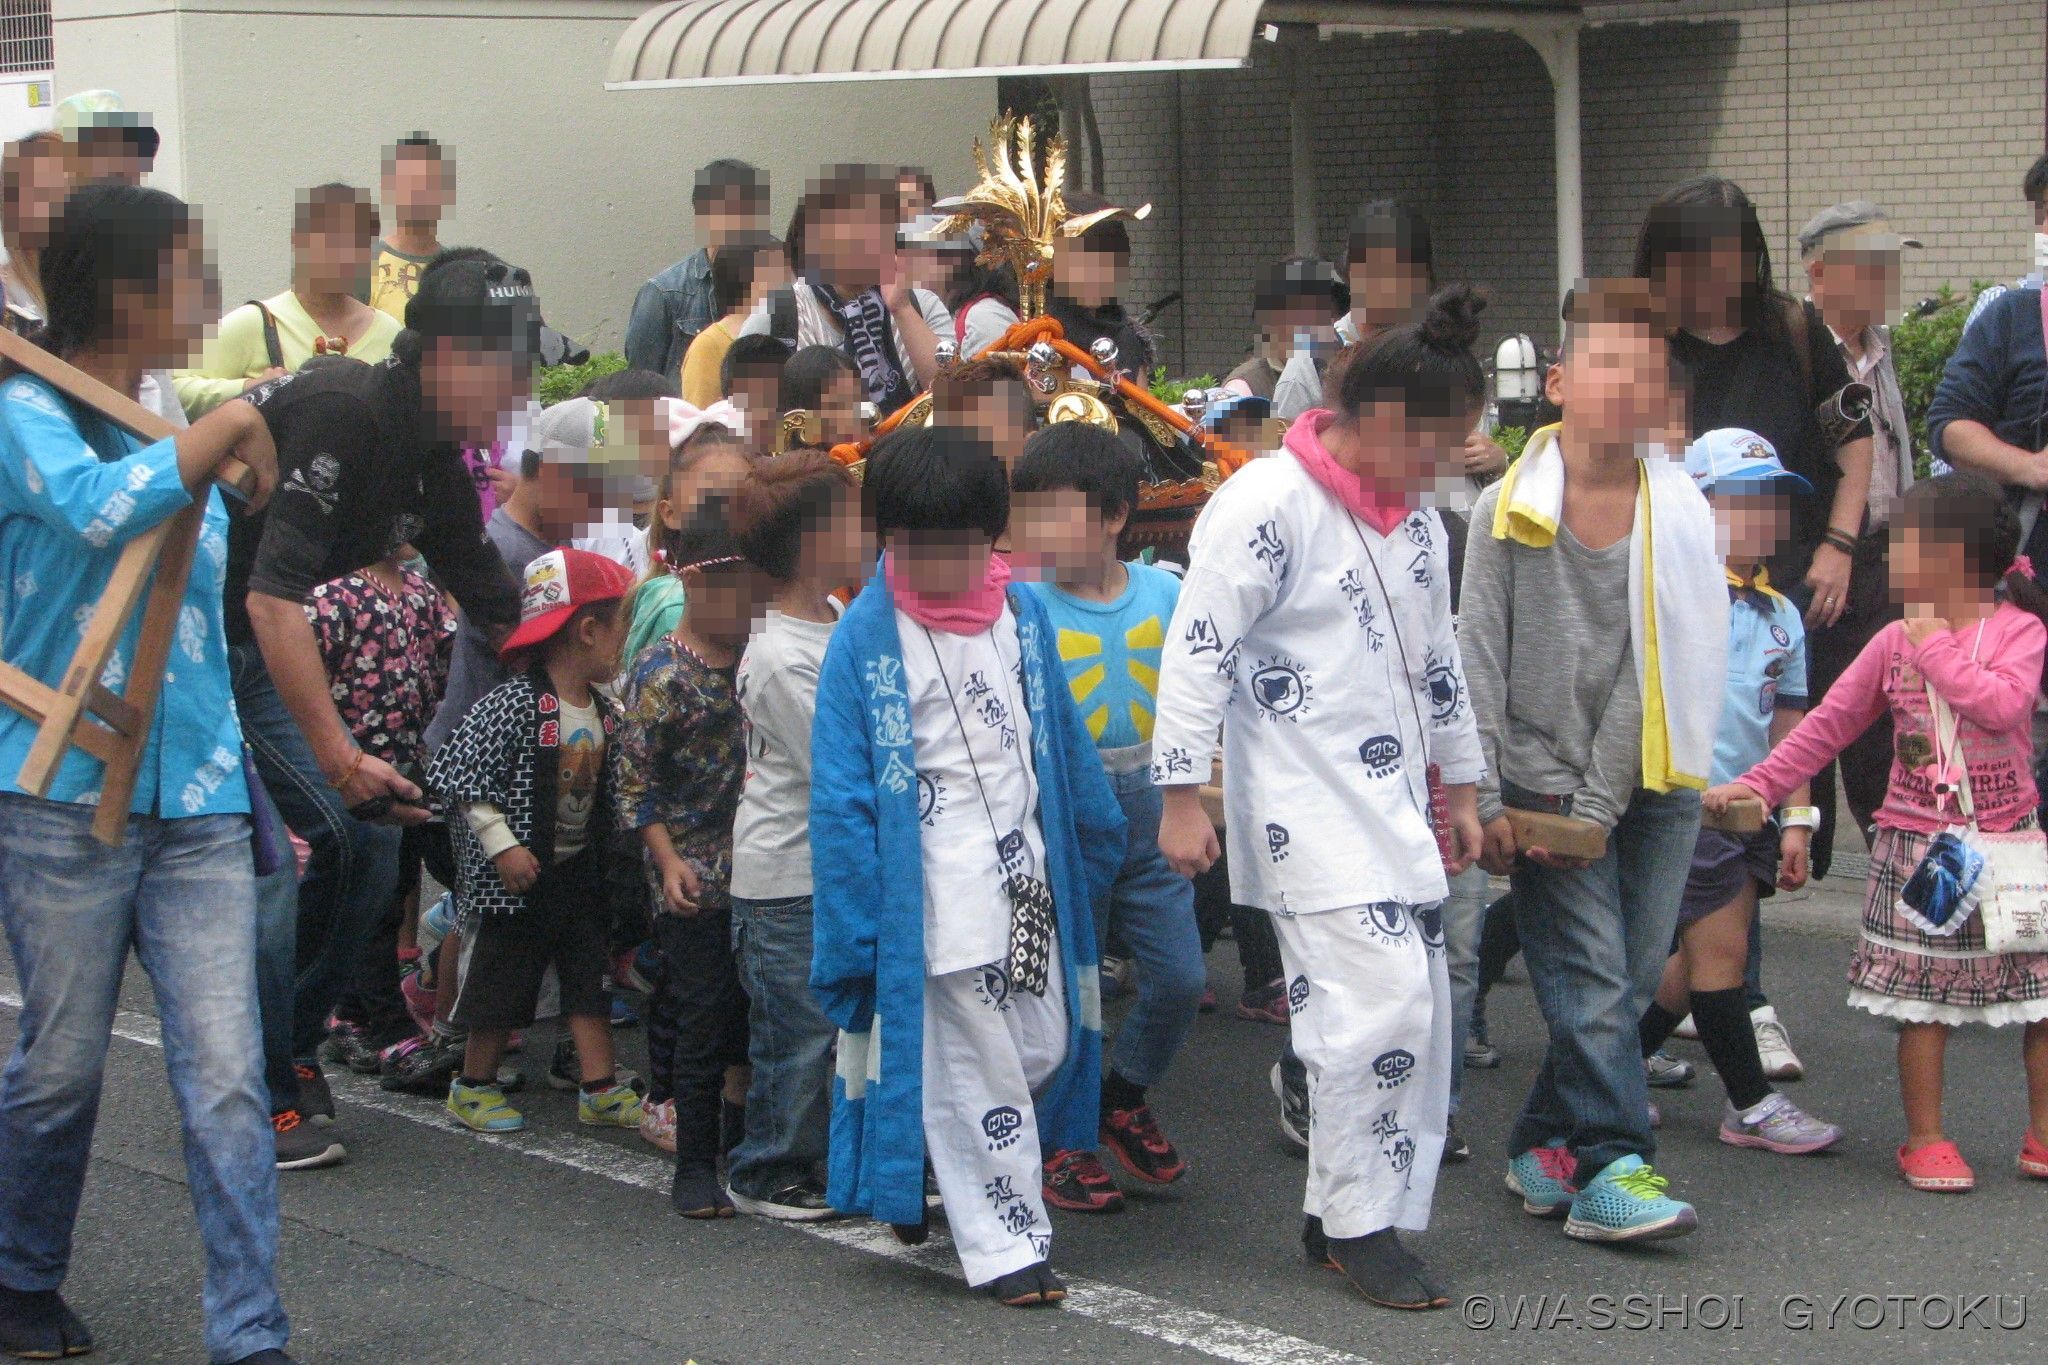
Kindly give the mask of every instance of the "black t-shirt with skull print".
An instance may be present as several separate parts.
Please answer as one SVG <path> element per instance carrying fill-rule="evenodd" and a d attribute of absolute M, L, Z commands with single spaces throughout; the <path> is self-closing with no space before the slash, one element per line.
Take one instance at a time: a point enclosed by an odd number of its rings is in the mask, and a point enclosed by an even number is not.
<path fill-rule="evenodd" d="M 244 597 L 251 591 L 302 603 L 315 587 L 379 561 L 395 544 L 410 543 L 425 557 L 439 584 L 454 596 L 471 619 L 486 628 L 517 623 L 520 587 L 483 535 L 481 506 L 458 447 L 435 439 L 423 418 L 417 368 L 394 359 L 373 365 L 339 361 L 274 381 L 251 394 L 277 445 L 279 482 L 263 512 L 233 518 L 223 607 L 229 644 L 246 643 L 252 636 Z"/>

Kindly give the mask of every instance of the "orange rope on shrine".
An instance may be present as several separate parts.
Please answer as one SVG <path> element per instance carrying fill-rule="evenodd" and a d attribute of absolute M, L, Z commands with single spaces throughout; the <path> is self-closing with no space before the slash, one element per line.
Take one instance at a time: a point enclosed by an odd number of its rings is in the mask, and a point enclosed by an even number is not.
<path fill-rule="evenodd" d="M 1114 390 L 1127 404 L 1151 414 L 1175 430 L 1188 436 L 1214 460 L 1221 476 L 1228 477 L 1252 458 L 1250 453 L 1195 427 L 1182 412 L 1158 399 L 1149 390 L 1121 376 L 1115 380 Z M 1109 370 L 1089 354 L 1065 339 L 1059 323 L 1048 315 L 1016 323 L 985 351 L 1027 351 L 1039 341 L 1046 341 L 1070 364 L 1079 365 L 1098 380 L 1107 379 Z M 916 404 L 913 400 L 881 420 L 870 437 L 859 442 L 838 444 L 830 449 L 831 458 L 846 466 L 863 460 L 876 439 L 893 431 Z"/>

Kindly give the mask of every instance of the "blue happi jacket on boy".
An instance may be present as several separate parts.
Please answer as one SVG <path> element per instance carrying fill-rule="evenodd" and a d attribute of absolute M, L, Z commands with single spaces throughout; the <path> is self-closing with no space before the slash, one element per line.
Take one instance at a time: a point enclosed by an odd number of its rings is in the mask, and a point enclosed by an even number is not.
<path fill-rule="evenodd" d="M 813 734 L 810 834 L 815 884 L 812 986 L 824 1011 L 841 1030 L 834 1084 L 828 1198 L 835 1209 L 902 1225 L 924 1218 L 923 1023 L 926 974 L 921 827 L 913 747 L 894 602 L 879 573 L 853 602 L 832 637 L 821 675 Z M 1008 601 L 1017 624 L 1049 885 L 1056 901 L 1070 1040 L 1065 1060 L 1035 1100 L 1040 1140 L 1047 1149 L 1091 1149 L 1098 1139 L 1102 1026 L 1093 906 L 1108 893 L 1125 854 L 1125 823 L 1088 732 L 1072 702 L 1044 609 L 1032 595 L 1012 590 Z"/>

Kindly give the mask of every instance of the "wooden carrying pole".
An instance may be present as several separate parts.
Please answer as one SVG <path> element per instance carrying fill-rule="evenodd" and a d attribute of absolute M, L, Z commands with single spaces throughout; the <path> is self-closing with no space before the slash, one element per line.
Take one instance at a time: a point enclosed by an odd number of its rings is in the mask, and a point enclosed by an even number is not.
<path fill-rule="evenodd" d="M 121 845 L 142 752 L 146 746 L 205 510 L 204 498 L 126 543 L 58 686 L 52 687 L 12 665 L 0 661 L 0 701 L 36 721 L 38 733 L 16 782 L 23 791 L 45 798 L 65 753 L 77 747 L 106 765 L 92 832 L 103 844 Z M 41 379 L 131 434 L 153 442 L 175 433 L 170 423 L 133 400 L 22 338 L 0 328 L 0 357 Z M 100 678 L 145 590 L 148 598 L 126 691 L 118 696 L 100 683 Z M 254 473 L 231 459 L 216 470 L 216 482 L 243 497 L 255 491 Z"/>

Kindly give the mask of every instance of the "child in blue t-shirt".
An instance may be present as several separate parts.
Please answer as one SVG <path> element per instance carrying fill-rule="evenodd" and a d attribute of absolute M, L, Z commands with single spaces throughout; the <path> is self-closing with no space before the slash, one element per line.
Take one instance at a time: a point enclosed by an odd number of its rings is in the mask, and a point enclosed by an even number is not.
<path fill-rule="evenodd" d="M 1816 1153 L 1840 1141 L 1842 1129 L 1806 1114 L 1768 1083 L 1760 1058 L 1743 984 L 1751 925 L 1760 897 L 1804 886 L 1808 876 L 1808 842 L 1819 817 L 1802 786 L 1757 834 L 1743 835 L 1702 828 L 1681 902 L 1678 944 L 1639 1027 L 1645 1057 L 1657 1050 L 1688 1010 L 1728 1095 L 1719 1134 L 1724 1143 L 1786 1154 Z M 1686 452 L 1687 469 L 1710 497 L 1723 549 L 1731 602 L 1726 687 L 1713 756 L 1712 784 L 1730 783 L 1763 759 L 1805 714 L 1808 699 L 1803 624 L 1798 609 L 1772 586 L 1763 565 L 1784 541 L 1789 525 L 1790 493 L 1809 491 L 1805 479 L 1785 469 L 1767 439 L 1731 427 L 1704 433 Z"/>
<path fill-rule="evenodd" d="M 1013 472 L 1013 543 L 1022 576 L 1042 579 L 1027 586 L 1046 607 L 1074 702 L 1094 741 L 1129 825 L 1128 849 L 1108 905 L 1097 904 L 1099 942 L 1114 932 L 1137 960 L 1138 996 L 1117 1037 L 1103 1085 L 1100 1139 L 1130 1177 L 1150 1185 L 1168 1185 L 1184 1175 L 1186 1164 L 1155 1121 L 1145 1098 L 1187 1038 L 1200 1004 L 1206 976 L 1191 882 L 1170 869 L 1157 845 L 1162 801 L 1148 774 L 1161 650 L 1180 587 L 1174 575 L 1144 563 L 1118 561 L 1117 542 L 1137 504 L 1139 473 L 1136 458 L 1107 430 L 1071 421 L 1054 424 L 1032 436 Z M 1108 1212 L 1122 1206 L 1122 1195 L 1093 1151 L 1052 1152 L 1046 1161 L 1045 1200 L 1054 1207 L 1079 1212 Z"/>

